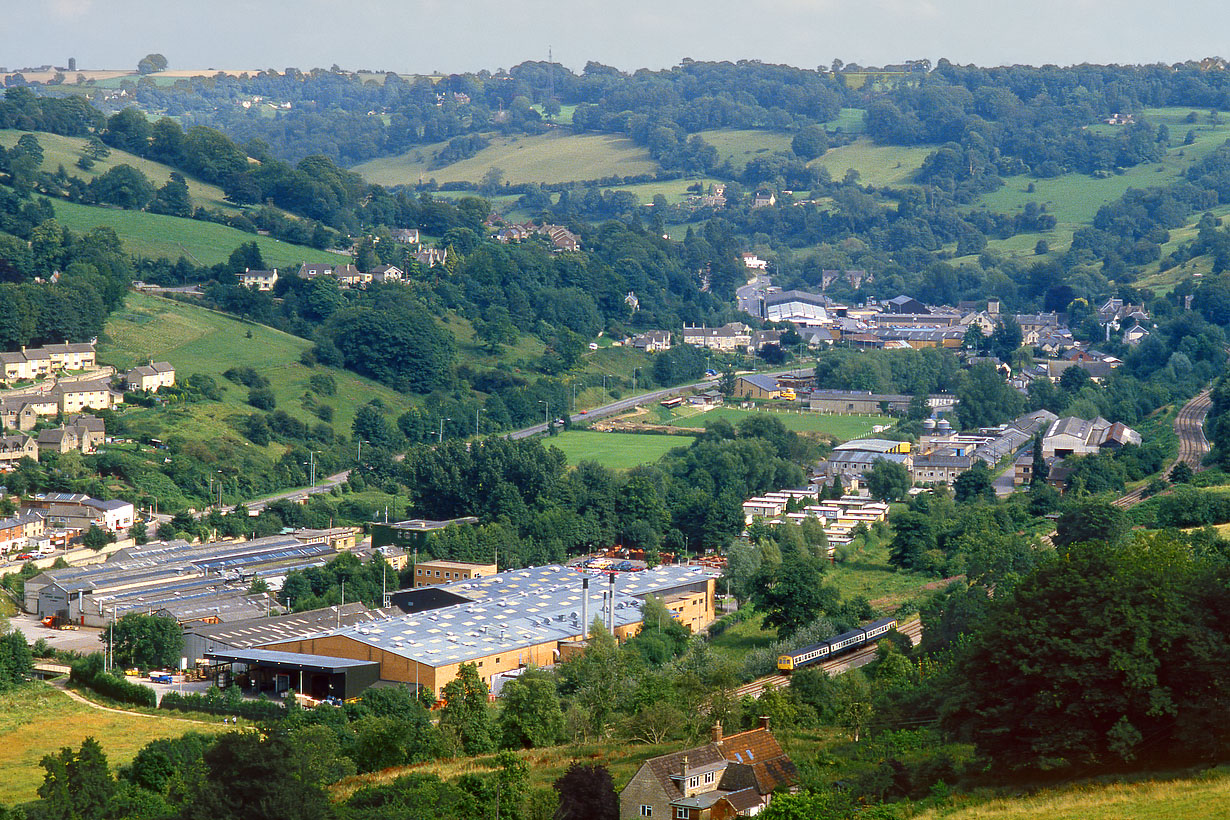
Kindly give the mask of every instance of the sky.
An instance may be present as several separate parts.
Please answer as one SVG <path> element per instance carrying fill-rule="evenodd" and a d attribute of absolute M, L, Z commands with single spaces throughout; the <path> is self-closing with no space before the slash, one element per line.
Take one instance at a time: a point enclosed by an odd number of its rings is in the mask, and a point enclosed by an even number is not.
<path fill-rule="evenodd" d="M 922 57 L 977 65 L 1176 62 L 1230 54 L 1230 4 L 1222 0 L 895 0 L 555 0 L 51 0 L 0 0 L 0 67 L 63 65 L 76 56 L 78 69 L 133 69 L 146 53 L 164 53 L 172 69 L 330 68 L 387 70 L 402 73 L 455 73 L 508 67 L 527 60 L 544 60 L 550 48 L 556 61 L 579 72 L 590 59 L 626 70 L 669 67 L 683 60 L 758 60 L 810 68 L 829 65 L 834 58 L 862 65 L 884 65 Z"/>

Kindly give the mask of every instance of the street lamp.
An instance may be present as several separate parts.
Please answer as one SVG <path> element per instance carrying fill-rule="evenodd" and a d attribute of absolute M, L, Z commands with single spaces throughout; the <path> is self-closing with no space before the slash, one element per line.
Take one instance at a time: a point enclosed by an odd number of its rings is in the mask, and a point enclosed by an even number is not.
<path fill-rule="evenodd" d="M 484 408 L 476 406 L 475 415 L 475 435 L 477 438 L 480 434 L 480 427 L 479 414 L 484 411 Z"/>
<path fill-rule="evenodd" d="M 439 429 L 438 436 L 438 443 L 442 443 L 443 429 L 444 422 L 451 421 L 451 418 L 444 417 L 440 419 Z"/>
<path fill-rule="evenodd" d="M 538 403 L 544 404 L 544 427 L 549 428 L 549 401 L 545 400 L 538 400 Z"/>
<path fill-rule="evenodd" d="M 607 377 L 614 378 L 613 374 L 603 374 L 603 387 L 604 393 L 607 389 Z"/>

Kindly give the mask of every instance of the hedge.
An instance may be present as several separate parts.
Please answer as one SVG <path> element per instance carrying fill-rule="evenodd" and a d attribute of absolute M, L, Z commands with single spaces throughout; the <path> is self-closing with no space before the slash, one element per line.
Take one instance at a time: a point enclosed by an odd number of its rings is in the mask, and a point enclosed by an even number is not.
<path fill-rule="evenodd" d="M 221 697 L 191 693 L 187 694 L 168 692 L 162 696 L 160 708 L 174 711 L 195 712 L 243 717 L 254 721 L 279 720 L 285 717 L 286 709 L 282 704 L 265 699 L 252 700 L 228 701 Z"/>
<path fill-rule="evenodd" d="M 157 707 L 157 694 L 151 688 L 130 682 L 122 677 L 110 674 L 102 670 L 102 658 L 96 655 L 71 664 L 70 681 L 77 683 L 113 700 L 140 706 Z"/>

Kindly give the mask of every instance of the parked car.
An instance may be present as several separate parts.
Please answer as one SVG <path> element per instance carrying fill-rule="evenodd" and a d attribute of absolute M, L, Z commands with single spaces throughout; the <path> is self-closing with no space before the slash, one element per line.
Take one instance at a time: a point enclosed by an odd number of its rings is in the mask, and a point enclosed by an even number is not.
<path fill-rule="evenodd" d="M 149 678 L 152 682 L 162 684 L 169 684 L 173 683 L 173 676 L 168 673 L 161 673 L 151 672 Z"/>
<path fill-rule="evenodd" d="M 34 560 L 37 556 L 33 553 L 26 552 L 20 554 L 16 556 L 15 560 L 20 561 Z"/>

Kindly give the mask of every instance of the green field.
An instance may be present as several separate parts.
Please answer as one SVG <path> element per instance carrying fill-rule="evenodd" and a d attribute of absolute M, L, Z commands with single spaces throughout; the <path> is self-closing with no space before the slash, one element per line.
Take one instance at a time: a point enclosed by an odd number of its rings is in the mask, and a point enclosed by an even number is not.
<path fill-rule="evenodd" d="M 153 183 L 159 187 L 167 181 L 173 169 L 166 165 L 141 158 L 123 151 L 112 149 L 108 157 L 97 161 L 90 170 L 84 170 L 76 166 L 87 140 L 83 138 L 62 136 L 38 131 L 35 135 L 44 153 L 42 170 L 53 173 L 62 165 L 68 174 L 89 181 L 118 165 L 126 164 L 141 171 Z M 187 182 L 194 206 L 204 206 L 234 212 L 238 210 L 232 204 L 225 201 L 223 192 L 219 187 L 188 178 Z M 0 130 L 0 145 L 11 148 L 24 132 L 16 130 Z"/>
<path fill-rule="evenodd" d="M 1181 178 L 1188 168 L 1230 138 L 1230 123 L 1215 125 L 1207 123 L 1203 113 L 1198 112 L 1198 123 L 1190 124 L 1182 122 L 1191 110 L 1187 108 L 1157 108 L 1144 110 L 1143 116 L 1152 126 L 1166 125 L 1170 131 L 1171 146 L 1161 162 L 1139 165 L 1102 179 L 1097 179 L 1085 174 L 1071 173 L 1048 179 L 1019 176 L 1007 179 L 1004 187 L 980 197 L 979 204 L 994 212 L 1019 213 L 1030 201 L 1044 206 L 1059 221 L 1055 230 L 1046 233 L 1018 235 L 1007 240 L 990 240 L 988 248 L 1010 255 L 1031 255 L 1038 238 L 1046 239 L 1053 251 L 1067 246 L 1074 230 L 1090 222 L 1102 206 L 1118 199 L 1130 188 L 1140 189 L 1170 185 Z M 1163 290 L 1173 286 L 1173 282 L 1201 269 L 1197 267 L 1181 275 L 1158 281 L 1157 286 Z M 1091 128 L 1099 133 L 1113 133 L 1118 127 L 1098 125 Z M 1195 132 L 1192 145 L 1182 145 L 1188 130 Z M 1180 240 L 1183 229 L 1172 230 L 1172 241 Z M 1155 270 L 1153 276 L 1163 272 Z"/>
<path fill-rule="evenodd" d="M 230 431 L 225 419 L 237 412 L 253 412 L 245 402 L 248 390 L 221 377 L 222 372 L 234 366 L 251 366 L 270 380 L 279 408 L 312 425 L 321 421 L 303 407 L 299 399 L 308 389 L 308 379 L 315 373 L 330 373 L 337 383 L 337 395 L 319 399 L 335 408 L 333 428 L 348 437 L 355 409 L 373 398 L 380 398 L 395 418 L 411 404 L 404 395 L 345 370 L 323 367 L 309 368 L 299 362 L 301 352 L 312 345 L 309 341 L 260 325 L 245 323 L 212 310 L 144 294 L 128 293 L 124 307 L 109 318 L 99 350 L 99 361 L 125 369 L 150 359 L 170 361 L 180 377 L 196 373 L 209 375 L 228 388 L 223 402 L 187 405 L 168 412 L 160 409 L 133 409 L 125 411 L 128 417 L 166 423 L 201 441 Z"/>
<path fill-rule="evenodd" d="M 411 184 L 432 179 L 440 183 L 459 182 L 478 182 L 492 167 L 502 169 L 504 179 L 511 183 L 539 182 L 552 183 L 655 173 L 659 167 L 645 150 L 626 138 L 609 135 L 575 135 L 558 129 L 546 134 L 534 136 L 493 137 L 490 146 L 472 157 L 441 168 L 428 169 L 433 159 L 446 143 L 421 146 L 396 157 L 379 158 L 357 165 L 352 168 L 370 182 L 386 185 Z"/>
<path fill-rule="evenodd" d="M 77 749 L 86 737 L 94 737 L 100 744 L 112 768 L 130 763 L 138 750 L 152 740 L 183 735 L 187 730 L 213 734 L 221 728 L 218 724 L 165 717 L 105 711 L 74 701 L 48 684 L 36 681 L 0 695 L 0 764 L 6 775 L 0 782 L 0 804 L 7 805 L 37 799 L 37 787 L 42 784 L 45 771 L 40 764 L 42 757 L 67 746 Z"/>
<path fill-rule="evenodd" d="M 736 173 L 741 172 L 747 162 L 759 156 L 781 151 L 791 152 L 792 135 L 784 132 L 754 129 L 722 129 L 716 130 L 701 131 L 698 135 L 715 148 L 721 161 L 729 161 Z"/>
<path fill-rule="evenodd" d="M 850 169 L 858 172 L 860 184 L 878 186 L 902 186 L 911 184 L 914 175 L 921 166 L 925 158 L 936 150 L 935 146 L 910 147 L 877 145 L 867 138 L 860 138 L 849 144 L 833 148 L 820 157 L 810 162 L 809 166 L 826 168 L 833 179 L 841 180 Z"/>
<path fill-rule="evenodd" d="M 199 265 L 207 266 L 225 262 L 236 247 L 249 242 L 257 242 L 266 266 L 294 270 L 304 261 L 348 262 L 348 257 L 280 241 L 271 237 L 251 234 L 215 223 L 143 212 L 83 205 L 60 200 L 53 200 L 57 221 L 75 232 L 82 233 L 99 226 L 112 227 L 123 242 L 126 251 L 137 256 L 175 260 L 182 256 Z"/>
<path fill-rule="evenodd" d="M 831 415 L 807 412 L 752 411 L 729 407 L 718 407 L 705 412 L 680 416 L 670 421 L 671 426 L 702 429 L 707 421 L 725 420 L 736 426 L 743 419 L 759 414 L 770 415 L 781 420 L 786 429 L 798 432 L 830 435 L 841 442 L 871 434 L 873 426 L 893 423 L 891 418 L 882 416 L 844 415 Z"/>
<path fill-rule="evenodd" d="M 614 433 L 574 430 L 569 430 L 543 441 L 546 445 L 556 447 L 562 451 L 571 466 L 588 459 L 611 469 L 628 469 L 639 465 L 656 461 L 672 449 L 689 446 L 694 440 L 692 436 Z"/>

